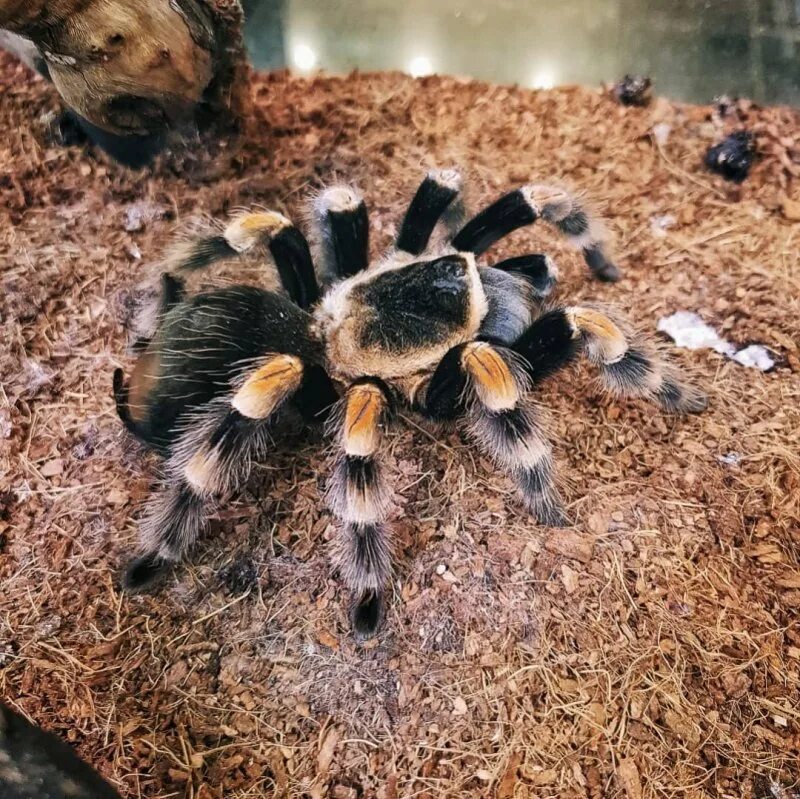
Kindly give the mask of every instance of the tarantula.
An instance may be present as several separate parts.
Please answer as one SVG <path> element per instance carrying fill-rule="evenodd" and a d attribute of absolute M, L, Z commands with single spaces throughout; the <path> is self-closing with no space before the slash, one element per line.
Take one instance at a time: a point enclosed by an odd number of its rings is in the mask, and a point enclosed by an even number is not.
<path fill-rule="evenodd" d="M 318 421 L 334 408 L 328 420 L 339 450 L 327 488 L 327 501 L 342 525 L 333 558 L 354 598 L 350 619 L 357 637 L 375 634 L 384 614 L 384 595 L 392 568 L 392 537 L 387 521 L 390 493 L 381 463 L 381 435 L 398 404 L 436 421 L 460 420 L 477 447 L 516 479 L 526 507 L 543 525 L 563 525 L 567 521 L 554 481 L 551 447 L 542 431 L 532 399 L 532 388 L 583 353 L 598 368 L 603 384 L 616 394 L 643 397 L 672 412 L 697 412 L 705 406 L 704 396 L 679 378 L 650 345 L 601 312 L 587 307 L 544 308 L 543 299 L 553 288 L 557 273 L 549 257 L 536 253 L 480 267 L 476 259 L 504 235 L 542 218 L 579 246 L 591 271 L 602 279 L 617 279 L 618 270 L 606 255 L 600 227 L 576 198 L 560 188 L 531 184 L 503 196 L 463 226 L 462 179 L 456 170 L 432 171 L 421 184 L 401 224 L 395 247 L 380 261 L 369 263 L 367 206 L 353 188 L 335 185 L 314 200 L 310 214 L 316 249 L 314 260 L 308 242 L 286 217 L 274 212 L 248 212 L 237 217 L 220 233 L 185 242 L 172 273 L 163 274 L 159 321 L 152 338 L 138 343 L 142 353 L 126 386 L 121 370 L 114 372 L 114 391 L 119 415 L 130 432 L 168 455 L 164 487 L 150 503 L 140 529 L 144 553 L 128 566 L 124 583 L 132 590 L 146 587 L 183 556 L 202 531 L 211 500 L 243 485 L 251 465 L 268 451 L 277 418 L 291 406 L 308 422 Z M 259 247 L 269 250 L 286 294 L 247 286 L 234 286 L 187 296 L 180 274 Z M 439 220 L 449 223 L 444 244 L 430 245 Z"/>

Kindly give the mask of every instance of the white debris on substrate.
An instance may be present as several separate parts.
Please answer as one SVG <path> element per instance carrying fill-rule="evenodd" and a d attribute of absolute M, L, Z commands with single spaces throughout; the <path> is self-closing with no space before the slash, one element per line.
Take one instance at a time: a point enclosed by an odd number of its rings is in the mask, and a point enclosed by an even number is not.
<path fill-rule="evenodd" d="M 722 455 L 717 456 L 717 461 L 725 465 L 733 467 L 737 467 L 741 464 L 742 457 L 739 453 L 733 452 L 729 452 L 729 453 Z"/>
<path fill-rule="evenodd" d="M 668 123 L 659 123 L 653 126 L 652 131 L 654 137 L 657 143 L 662 146 L 666 145 L 669 139 L 672 128 Z"/>
<path fill-rule="evenodd" d="M 667 235 L 667 231 L 677 223 L 677 219 L 672 215 L 665 215 L 663 216 L 655 216 L 651 217 L 650 222 L 651 230 L 654 236 L 658 238 L 665 238 Z"/>
<path fill-rule="evenodd" d="M 762 371 L 766 371 L 772 368 L 775 364 L 768 350 L 761 345 L 751 345 L 736 353 L 732 359 L 745 366 L 757 368 Z"/>
<path fill-rule="evenodd" d="M 736 346 L 723 338 L 695 312 L 687 311 L 678 311 L 669 316 L 661 318 L 658 323 L 658 330 L 670 336 L 678 346 L 690 349 L 712 349 L 744 366 L 766 371 L 774 367 L 775 363 L 768 350 L 761 345 L 752 345 L 737 351 Z"/>

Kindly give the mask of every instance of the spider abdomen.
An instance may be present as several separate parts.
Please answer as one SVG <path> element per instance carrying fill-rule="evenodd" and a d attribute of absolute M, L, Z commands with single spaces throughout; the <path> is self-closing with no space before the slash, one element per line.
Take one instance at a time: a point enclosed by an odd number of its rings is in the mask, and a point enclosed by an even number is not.
<path fill-rule="evenodd" d="M 236 286 L 198 295 L 173 307 L 164 316 L 155 336 L 134 368 L 129 385 L 129 410 L 138 435 L 144 440 L 159 447 L 168 447 L 174 437 L 176 425 L 187 412 L 197 408 L 229 390 L 231 383 L 252 361 L 269 353 L 283 353 L 297 356 L 310 363 L 321 363 L 323 350 L 309 335 L 310 315 L 281 295 L 250 286 Z"/>

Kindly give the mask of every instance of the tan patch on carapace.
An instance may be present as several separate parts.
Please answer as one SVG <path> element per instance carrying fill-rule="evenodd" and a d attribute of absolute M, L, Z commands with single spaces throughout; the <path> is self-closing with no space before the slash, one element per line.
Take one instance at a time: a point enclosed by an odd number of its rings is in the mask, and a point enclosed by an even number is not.
<path fill-rule="evenodd" d="M 267 417 L 292 393 L 299 387 L 303 374 L 303 363 L 295 356 L 283 354 L 273 356 L 250 376 L 233 397 L 231 404 L 240 413 L 248 418 L 259 419 Z"/>
<path fill-rule="evenodd" d="M 365 457 L 374 454 L 380 443 L 380 428 L 381 418 L 386 407 L 386 399 L 383 392 L 377 385 L 361 384 L 352 387 L 347 391 L 343 432 L 343 444 L 346 454 L 356 456 Z"/>
<path fill-rule="evenodd" d="M 519 391 L 517 383 L 507 362 L 491 345 L 483 342 L 476 342 L 466 346 L 462 355 L 462 364 L 471 377 L 476 391 L 482 403 L 491 411 L 503 411 L 514 407 L 519 400 Z"/>
<path fill-rule="evenodd" d="M 362 346 L 361 341 L 364 327 L 367 323 L 375 324 L 375 316 L 380 310 L 362 302 L 353 294 L 353 289 L 385 272 L 402 269 L 409 264 L 407 255 L 399 253 L 385 263 L 342 282 L 326 295 L 315 313 L 314 329 L 317 336 L 325 340 L 331 372 L 336 379 L 347 380 L 368 375 L 394 382 L 435 368 L 448 350 L 469 340 L 476 335 L 488 310 L 486 297 L 472 253 L 461 253 L 466 263 L 469 283 L 469 305 L 467 318 L 462 324 L 454 325 L 449 334 L 440 341 L 399 351 L 391 351 L 378 346 Z"/>
<path fill-rule="evenodd" d="M 626 353 L 628 346 L 626 338 L 618 326 L 607 316 L 595 310 L 579 307 L 574 307 L 567 310 L 567 316 L 576 331 L 586 334 L 594 338 L 593 342 L 603 363 L 613 363 L 621 359 Z"/>

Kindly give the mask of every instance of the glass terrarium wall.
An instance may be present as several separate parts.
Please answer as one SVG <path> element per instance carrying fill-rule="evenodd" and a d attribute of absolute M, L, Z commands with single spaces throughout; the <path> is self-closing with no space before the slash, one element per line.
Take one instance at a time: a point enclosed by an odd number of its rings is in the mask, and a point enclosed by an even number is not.
<path fill-rule="evenodd" d="M 595 84 L 616 79 L 628 71 L 651 75 L 662 94 L 685 100 L 706 101 L 721 93 L 746 95 L 763 102 L 800 103 L 800 0 L 564 0 L 558 3 L 527 0 L 407 0 L 403 4 L 393 0 L 249 0 L 246 38 L 253 62 L 259 69 L 287 66 L 303 72 L 318 68 L 333 72 L 399 69 L 416 75 L 437 72 L 536 87 L 573 83 Z"/>

